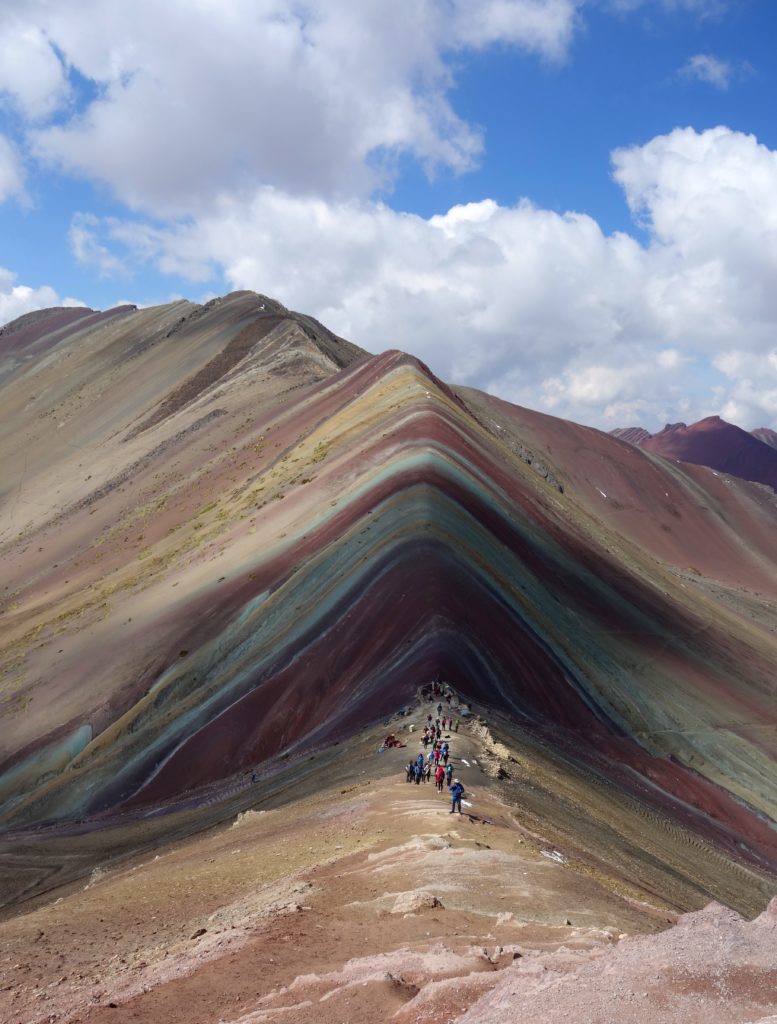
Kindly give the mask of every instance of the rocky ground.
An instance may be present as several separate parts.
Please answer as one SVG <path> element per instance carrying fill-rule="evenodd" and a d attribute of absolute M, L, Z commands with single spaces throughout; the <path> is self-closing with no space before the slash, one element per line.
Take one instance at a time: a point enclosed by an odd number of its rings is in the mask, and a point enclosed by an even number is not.
<path fill-rule="evenodd" d="M 227 824 L 142 855 L 100 864 L 100 832 L 93 834 L 95 866 L 89 876 L 7 913 L 0 926 L 0 1019 L 11 1024 L 82 1022 L 124 1024 L 263 1024 L 269 1022 L 370 1024 L 374 1021 L 551 1024 L 561 1021 L 708 1024 L 777 1020 L 777 904 L 751 923 L 717 904 L 679 917 L 672 899 L 638 899 L 622 880 L 570 858 L 521 806 L 508 800 L 498 777 L 493 743 L 481 720 L 450 734 L 456 772 L 466 786 L 463 816 L 449 814 L 449 800 L 431 785 L 406 784 L 403 766 L 420 748 L 418 734 L 428 704 L 390 725 L 408 746 L 377 752 L 387 727 L 377 727 L 338 747 L 334 759 L 289 767 L 285 797 L 271 800 L 262 780 L 250 788 L 251 806 Z"/>

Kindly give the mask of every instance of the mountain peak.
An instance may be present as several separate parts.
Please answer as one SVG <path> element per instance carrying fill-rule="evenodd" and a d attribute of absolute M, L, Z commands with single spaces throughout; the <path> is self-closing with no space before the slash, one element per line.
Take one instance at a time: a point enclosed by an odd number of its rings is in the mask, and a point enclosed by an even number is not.
<path fill-rule="evenodd" d="M 4 729 L 0 730 L 0 901 L 21 912 L 53 886 L 69 884 L 79 913 L 50 901 L 51 917 L 20 913 L 3 945 L 9 964 L 34 956 L 34 985 L 0 987 L 0 1018 L 34 1020 L 44 969 L 54 971 L 45 1013 L 72 1019 L 64 977 L 90 980 L 80 1007 L 94 1006 L 94 994 L 138 993 L 150 962 L 158 978 L 188 950 L 206 972 L 210 949 L 224 968 L 231 942 L 250 942 L 250 992 L 283 941 L 292 972 L 272 977 L 299 1020 L 451 1017 L 448 999 L 414 1003 L 420 947 L 447 980 L 452 955 L 475 996 L 486 966 L 527 948 L 530 921 L 541 944 L 652 930 L 713 894 L 752 918 L 777 886 L 773 665 L 777 660 L 777 504 L 766 491 L 650 455 L 602 433 L 467 388 L 450 388 L 416 357 L 395 349 L 370 357 L 314 320 L 250 291 L 202 304 L 85 314 L 64 323 L 58 313 L 23 324 L 24 348 L 0 382 L 0 631 Z M 430 753 L 422 729 L 437 715 L 466 794 L 461 816 L 452 817 L 449 793 L 406 783 L 406 764 Z M 333 939 L 348 934 L 342 954 L 367 946 L 376 989 L 345 984 L 346 1000 L 323 1001 Z M 50 950 L 79 954 L 76 917 L 101 962 L 111 942 L 116 954 L 96 989 L 94 969 L 72 960 L 65 970 Z M 668 432 L 718 442 L 730 429 Z M 243 870 L 247 903 L 238 907 L 234 879 Z M 350 1000 L 356 988 L 372 1002 L 365 1015 Z M 303 968 L 312 999 L 291 983 Z M 28 921 L 29 943 L 20 945 L 18 921 Z"/>

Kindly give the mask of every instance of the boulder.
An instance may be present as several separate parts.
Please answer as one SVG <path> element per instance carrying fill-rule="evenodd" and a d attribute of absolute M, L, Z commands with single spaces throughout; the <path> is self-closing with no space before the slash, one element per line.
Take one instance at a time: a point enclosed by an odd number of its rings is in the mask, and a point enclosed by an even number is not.
<path fill-rule="evenodd" d="M 416 891 L 409 891 L 398 895 L 390 912 L 393 914 L 414 913 L 427 909 L 443 907 L 441 900 L 430 892 L 418 890 Z"/>

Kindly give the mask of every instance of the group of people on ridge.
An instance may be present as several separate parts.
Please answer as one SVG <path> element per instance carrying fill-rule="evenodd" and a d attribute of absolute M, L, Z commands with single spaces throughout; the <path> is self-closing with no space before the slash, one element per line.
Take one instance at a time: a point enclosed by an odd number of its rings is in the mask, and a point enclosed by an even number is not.
<path fill-rule="evenodd" d="M 461 799 L 465 789 L 459 779 L 453 779 L 453 766 L 449 763 L 450 751 L 450 743 L 441 736 L 446 729 L 458 732 L 459 721 L 447 715 L 443 716 L 443 706 L 441 702 L 437 706 L 437 718 L 433 721 L 433 713 L 428 713 L 421 740 L 425 750 L 430 746 L 427 754 L 419 753 L 414 761 L 410 761 L 405 767 L 407 783 L 421 784 L 434 780 L 436 790 L 442 794 L 444 785 L 448 785 L 451 795 L 451 813 L 461 813 Z M 440 695 L 439 684 L 435 682 L 429 701 Z M 444 697 L 450 706 L 453 692 L 448 687 Z"/>

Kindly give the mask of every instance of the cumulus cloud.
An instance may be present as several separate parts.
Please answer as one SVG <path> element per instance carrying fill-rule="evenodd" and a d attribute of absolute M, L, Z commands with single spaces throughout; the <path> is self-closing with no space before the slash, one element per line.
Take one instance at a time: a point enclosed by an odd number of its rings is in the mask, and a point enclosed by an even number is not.
<path fill-rule="evenodd" d="M 702 342 L 716 351 L 744 332 L 752 349 L 762 350 L 773 342 L 777 311 L 774 282 L 777 271 L 777 154 L 751 136 L 720 127 L 700 133 L 688 127 L 654 139 L 645 146 L 615 151 L 613 158 L 615 180 L 623 187 L 632 212 L 646 224 L 652 236 L 651 254 L 659 263 L 652 277 L 663 335 L 669 342 Z"/>
<path fill-rule="evenodd" d="M 30 118 L 58 111 L 56 120 L 41 124 L 29 136 L 35 156 L 68 172 L 106 183 L 132 208 L 163 215 L 200 212 L 214 193 L 261 183 L 296 193 L 344 197 L 390 187 L 399 157 L 408 154 L 432 173 L 441 167 L 458 174 L 475 166 L 482 151 L 481 131 L 459 117 L 448 100 L 453 81 L 450 59 L 460 52 L 503 43 L 552 61 L 563 58 L 573 33 L 581 0 L 482 0 L 475 15 L 466 0 L 396 0 L 391 4 L 370 0 L 355 5 L 351 0 L 182 0 L 138 0 L 130 6 L 121 0 L 11 0 L 12 19 L 7 31 L 10 62 L 0 62 L 0 86 Z M 76 73 L 89 87 L 76 104 L 70 78 Z"/>
<path fill-rule="evenodd" d="M 8 0 L 0 9 L 0 99 L 4 99 L 25 117 L 34 120 L 45 118 L 65 103 L 71 93 L 63 65 L 40 23 L 35 20 L 34 5 L 22 3 L 18 0 Z"/>
<path fill-rule="evenodd" d="M 720 59 L 710 54 L 698 54 L 689 58 L 687 62 L 680 69 L 680 75 L 686 78 L 690 78 L 710 84 L 719 89 L 726 90 L 730 85 L 733 72 L 730 62 Z"/>
<path fill-rule="evenodd" d="M 85 304 L 79 300 L 71 298 L 62 299 L 52 287 L 45 285 L 36 288 L 15 283 L 17 274 L 0 266 L 0 327 L 26 313 L 53 306 L 81 306 Z"/>
<path fill-rule="evenodd" d="M 211 289 L 215 279 L 265 292 L 308 312 L 372 351 L 394 345 L 417 353 L 446 378 L 490 389 L 510 399 L 608 427 L 632 421 L 660 427 L 660 419 L 737 408 L 742 420 L 763 418 L 770 403 L 750 387 L 774 342 L 777 307 L 773 283 L 777 269 L 777 155 L 751 137 L 722 127 L 702 132 L 682 128 L 613 154 L 613 174 L 648 242 L 624 233 L 607 234 L 586 214 L 543 210 L 526 200 L 505 207 L 485 198 L 428 218 L 392 209 L 374 197 L 386 193 L 406 158 L 433 172 L 461 173 L 478 164 L 484 146 L 481 130 L 458 115 L 452 103 L 456 64 L 464 53 L 497 45 L 514 47 L 544 61 L 563 61 L 580 20 L 584 0 L 482 0 L 474 17 L 468 0 L 325 0 L 136 0 L 8 0 L 0 13 L 0 37 L 15 40 L 12 60 L 0 63 L 0 97 L 24 119 L 26 148 L 46 164 L 103 183 L 135 211 L 134 217 L 100 219 L 86 210 L 71 221 L 70 242 L 75 258 L 105 277 L 151 265 Z M 713 0 L 595 0 L 610 9 L 675 8 L 703 18 L 721 10 Z M 20 189 L 18 154 L 4 160 L 0 141 L 0 195 Z"/>
<path fill-rule="evenodd" d="M 24 196 L 24 175 L 20 159 L 14 145 L 6 136 L 0 133 L 0 204 L 12 196 Z"/>
<path fill-rule="evenodd" d="M 334 329 L 372 350 L 394 346 L 416 352 L 446 378 L 487 388 L 513 400 L 604 426 L 640 420 L 652 428 L 681 413 L 705 415 L 736 399 L 742 422 L 761 422 L 769 407 L 754 400 L 755 389 L 736 388 L 745 377 L 724 360 L 732 345 L 760 360 L 773 349 L 777 316 L 777 155 L 751 136 L 720 127 L 703 132 L 683 128 L 613 155 L 613 172 L 633 212 L 648 233 L 647 245 L 624 233 L 606 235 L 594 219 L 575 212 L 559 214 L 523 201 L 509 208 L 488 200 L 459 206 L 427 219 L 366 200 L 332 201 L 261 188 L 244 195 L 224 195 L 200 220 L 162 228 L 139 221 L 90 223 L 100 247 L 200 282 L 216 271 L 234 288 L 255 288 L 316 315 Z"/>
<path fill-rule="evenodd" d="M 448 29 L 451 45 L 482 47 L 498 42 L 514 44 L 539 53 L 550 59 L 558 60 L 563 58 L 571 41 L 577 20 L 577 8 L 583 5 L 581 0 L 492 0 L 480 4 L 474 17 L 472 5 L 466 0 L 453 0 L 453 16 Z"/>
<path fill-rule="evenodd" d="M 72 253 L 80 264 L 95 267 L 101 277 L 111 277 L 128 271 L 126 264 L 107 247 L 98 241 L 100 221 L 94 214 L 84 213 L 76 213 L 72 219 L 69 231 L 69 240 Z"/>
<path fill-rule="evenodd" d="M 766 352 L 756 352 L 735 348 L 720 353 L 714 360 L 715 367 L 728 378 L 728 386 L 719 390 L 723 402 L 721 416 L 737 423 L 745 422 L 752 427 L 777 423 L 777 345 Z"/>

